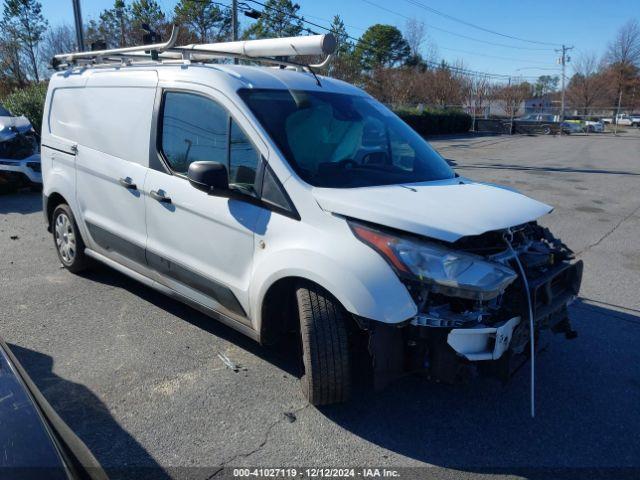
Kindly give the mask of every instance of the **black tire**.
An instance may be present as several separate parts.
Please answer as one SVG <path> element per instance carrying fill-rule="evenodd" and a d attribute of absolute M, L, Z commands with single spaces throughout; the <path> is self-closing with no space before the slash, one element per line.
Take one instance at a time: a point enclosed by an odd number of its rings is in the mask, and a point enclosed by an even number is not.
<path fill-rule="evenodd" d="M 58 257 L 64 268 L 73 273 L 78 273 L 86 269 L 90 264 L 90 259 L 84 254 L 85 245 L 70 207 L 66 204 L 60 204 L 54 209 L 51 219 L 51 229 L 56 250 Z"/>
<path fill-rule="evenodd" d="M 306 282 L 298 285 L 296 292 L 300 324 L 300 330 L 304 371 L 301 380 L 302 391 L 310 403 L 317 406 L 343 402 L 349 398 L 351 383 L 348 335 L 346 323 L 347 318 L 344 309 L 329 293 L 317 286 Z"/>

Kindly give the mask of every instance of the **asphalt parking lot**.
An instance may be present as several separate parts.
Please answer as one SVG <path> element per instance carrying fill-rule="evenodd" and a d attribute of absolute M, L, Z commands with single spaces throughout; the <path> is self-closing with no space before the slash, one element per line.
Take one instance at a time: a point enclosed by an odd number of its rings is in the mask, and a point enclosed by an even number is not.
<path fill-rule="evenodd" d="M 0 333 L 57 411 L 116 478 L 209 478 L 225 466 L 432 467 L 405 472 L 424 478 L 563 478 L 569 475 L 609 478 L 640 474 L 640 154 L 640 131 L 631 131 L 616 137 L 605 135 L 558 137 L 513 136 L 441 139 L 431 142 L 465 177 L 507 185 L 557 207 L 543 221 L 585 261 L 582 297 L 570 308 L 578 338 L 569 342 L 558 335 L 537 359 L 537 418 L 529 418 L 529 379 L 525 368 L 507 385 L 480 379 L 468 385 L 446 386 L 407 376 L 382 392 L 359 391 L 349 404 L 320 409 L 308 406 L 300 393 L 294 369 L 281 353 L 264 348 L 208 318 L 103 266 L 77 277 L 60 268 L 50 236 L 44 229 L 39 194 L 24 193 L 0 197 Z M 222 352 L 240 366 L 238 373 L 228 368 L 217 355 Z"/>

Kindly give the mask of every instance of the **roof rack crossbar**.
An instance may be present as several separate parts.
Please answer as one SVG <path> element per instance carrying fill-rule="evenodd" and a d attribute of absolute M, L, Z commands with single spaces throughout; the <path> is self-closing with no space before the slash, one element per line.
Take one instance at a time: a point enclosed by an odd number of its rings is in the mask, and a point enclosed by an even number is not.
<path fill-rule="evenodd" d="M 178 37 L 178 28 L 175 24 L 172 28 L 170 37 L 166 42 L 153 44 L 119 48 L 95 51 L 77 52 L 55 55 L 54 58 L 58 63 L 66 62 L 67 63 L 72 63 L 79 59 L 99 59 L 106 56 L 119 55 L 137 52 L 153 51 L 162 52 L 174 46 Z"/>

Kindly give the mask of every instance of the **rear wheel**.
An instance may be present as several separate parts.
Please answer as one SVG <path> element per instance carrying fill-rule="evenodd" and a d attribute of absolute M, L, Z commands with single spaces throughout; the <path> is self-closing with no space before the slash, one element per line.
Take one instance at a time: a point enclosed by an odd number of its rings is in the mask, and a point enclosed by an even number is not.
<path fill-rule="evenodd" d="M 73 273 L 77 273 L 85 269 L 89 266 L 89 261 L 84 252 L 85 246 L 79 231 L 73 215 L 69 206 L 65 204 L 60 204 L 54 209 L 51 220 L 52 230 L 55 245 L 58 256 L 62 264 L 65 268 Z"/>
<path fill-rule="evenodd" d="M 351 385 L 348 337 L 346 322 L 347 316 L 343 308 L 328 292 L 314 284 L 305 282 L 298 285 L 296 292 L 298 308 L 304 372 L 300 382 L 303 392 L 311 404 L 318 406 L 342 402 L 348 399 Z"/>

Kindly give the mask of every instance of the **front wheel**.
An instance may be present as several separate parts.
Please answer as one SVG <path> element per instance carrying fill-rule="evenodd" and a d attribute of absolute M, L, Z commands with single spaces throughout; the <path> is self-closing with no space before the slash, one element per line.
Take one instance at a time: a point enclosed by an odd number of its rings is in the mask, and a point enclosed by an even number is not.
<path fill-rule="evenodd" d="M 73 273 L 77 273 L 87 268 L 89 264 L 89 260 L 84 253 L 85 246 L 79 231 L 73 215 L 69 206 L 65 204 L 61 204 L 55 208 L 51 218 L 52 232 L 57 253 L 60 261 L 65 268 Z"/>
<path fill-rule="evenodd" d="M 317 406 L 343 402 L 349 398 L 351 384 L 348 336 L 346 323 L 347 315 L 343 308 L 328 292 L 314 284 L 305 282 L 300 284 L 296 290 L 300 327 L 304 373 L 301 379 L 302 390 L 310 403 Z"/>

